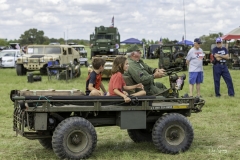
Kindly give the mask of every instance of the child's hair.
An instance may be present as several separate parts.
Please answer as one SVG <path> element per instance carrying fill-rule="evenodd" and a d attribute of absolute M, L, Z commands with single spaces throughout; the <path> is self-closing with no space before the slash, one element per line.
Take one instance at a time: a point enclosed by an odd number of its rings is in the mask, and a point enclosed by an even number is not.
<path fill-rule="evenodd" d="M 93 69 L 97 69 L 96 70 L 100 68 L 100 67 L 105 65 L 106 62 L 105 59 L 101 58 L 94 58 L 92 61 L 92 63 Z"/>
<path fill-rule="evenodd" d="M 112 72 L 111 70 L 112 74 L 118 73 L 116 72 L 121 72 L 123 75 L 124 71 L 124 67 L 125 61 L 128 59 L 124 56 L 118 56 L 120 57 L 116 57 L 113 63 Z"/>

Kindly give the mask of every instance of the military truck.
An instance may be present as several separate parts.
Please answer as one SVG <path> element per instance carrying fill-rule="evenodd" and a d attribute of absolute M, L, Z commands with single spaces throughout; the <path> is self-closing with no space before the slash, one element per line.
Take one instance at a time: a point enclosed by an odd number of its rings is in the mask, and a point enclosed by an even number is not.
<path fill-rule="evenodd" d="M 230 61 L 232 65 L 231 64 L 231 69 L 239 70 L 240 68 L 240 49 L 239 47 L 235 47 L 233 46 L 228 48 L 230 57 L 231 58 Z"/>
<path fill-rule="evenodd" d="M 175 154 L 186 151 L 190 148 L 194 137 L 193 128 L 189 121 L 186 117 L 190 117 L 192 113 L 197 113 L 201 111 L 205 103 L 204 99 L 191 97 L 179 98 L 179 92 L 183 87 L 184 82 L 176 87 L 178 80 L 182 75 L 178 75 L 172 70 L 168 70 L 167 73 L 169 77 L 170 88 L 165 91 L 169 93 L 167 97 L 159 96 L 147 96 L 131 97 L 131 103 L 125 103 L 123 98 L 118 96 L 84 96 L 80 90 L 12 90 L 10 94 L 10 99 L 14 102 L 13 119 L 13 129 L 17 135 L 20 135 L 31 140 L 38 140 L 41 145 L 47 149 L 52 149 L 60 159 L 86 159 L 92 154 L 97 144 L 97 134 L 94 127 L 111 126 L 118 126 L 122 129 L 126 129 L 130 138 L 135 142 L 152 142 L 160 152 L 171 154 Z"/>
<path fill-rule="evenodd" d="M 92 60 L 92 57 L 104 57 L 106 61 L 105 67 L 103 72 L 102 75 L 103 78 L 109 78 L 111 74 L 112 65 L 113 61 L 119 53 L 118 49 L 120 48 L 120 35 L 118 29 L 115 27 L 107 27 L 101 26 L 99 27 L 95 27 L 95 33 L 91 34 L 90 35 L 90 41 L 91 57 Z"/>
<path fill-rule="evenodd" d="M 80 76 L 81 72 L 80 67 L 80 62 L 79 60 L 80 56 L 78 52 L 72 47 L 68 45 L 28 45 L 26 53 L 21 57 L 18 58 L 16 64 L 16 72 L 18 76 L 24 75 L 28 72 L 35 71 L 40 71 L 40 74 L 47 74 L 47 67 L 49 67 L 49 64 L 52 65 L 54 64 L 60 66 L 65 66 L 69 65 L 73 66 L 74 64 L 74 73 L 73 71 L 73 67 L 70 67 L 70 71 L 76 75 Z"/>
<path fill-rule="evenodd" d="M 155 52 L 155 57 L 159 58 L 159 68 L 168 69 L 181 67 L 183 71 L 185 71 L 187 70 L 187 66 L 185 57 L 186 57 L 188 52 L 190 48 L 186 45 L 178 44 L 166 44 L 158 47 Z"/>
<path fill-rule="evenodd" d="M 152 44 L 146 47 L 146 58 L 148 59 L 152 59 L 156 58 L 156 54 L 155 53 L 157 49 L 157 48 L 161 46 L 160 44 Z"/>
<path fill-rule="evenodd" d="M 73 43 L 69 43 L 69 45 L 71 45 L 75 50 L 79 52 L 80 56 L 80 63 L 81 65 L 85 65 L 85 67 L 88 67 L 89 63 L 88 64 L 87 52 L 84 45 L 80 45 Z"/>
<path fill-rule="evenodd" d="M 107 27 L 101 26 L 99 27 L 95 27 L 95 33 L 94 33 L 90 35 L 91 53 L 91 57 L 95 56 L 96 55 L 116 55 L 118 54 L 118 50 L 120 47 L 120 35 L 117 28 L 115 27 Z"/>
<path fill-rule="evenodd" d="M 204 52 L 205 56 L 203 58 L 203 65 L 205 65 L 205 66 L 209 64 L 210 63 L 211 63 L 210 57 L 211 53 L 212 52 L 208 53 L 210 52 L 206 53 L 208 52 Z"/>

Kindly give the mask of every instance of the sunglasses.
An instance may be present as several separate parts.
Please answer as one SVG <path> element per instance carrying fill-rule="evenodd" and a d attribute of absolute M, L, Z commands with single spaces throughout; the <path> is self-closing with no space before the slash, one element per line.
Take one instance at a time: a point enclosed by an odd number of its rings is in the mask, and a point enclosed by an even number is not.
<path fill-rule="evenodd" d="M 221 42 L 217 42 L 217 44 L 221 44 Z"/>

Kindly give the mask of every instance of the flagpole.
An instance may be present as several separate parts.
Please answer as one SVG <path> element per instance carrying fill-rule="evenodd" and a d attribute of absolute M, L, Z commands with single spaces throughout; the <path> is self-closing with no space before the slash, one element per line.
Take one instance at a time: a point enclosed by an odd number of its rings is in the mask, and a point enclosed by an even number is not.
<path fill-rule="evenodd" d="M 184 31 L 185 37 L 184 44 L 186 39 L 187 39 L 186 36 L 186 29 L 185 16 L 185 9 L 184 0 L 183 0 L 183 4 L 184 18 Z"/>

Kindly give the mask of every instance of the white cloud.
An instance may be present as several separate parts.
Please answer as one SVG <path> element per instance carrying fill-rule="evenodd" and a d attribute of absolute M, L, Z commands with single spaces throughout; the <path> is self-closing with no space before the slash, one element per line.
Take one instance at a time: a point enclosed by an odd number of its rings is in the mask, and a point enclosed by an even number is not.
<path fill-rule="evenodd" d="M 8 10 L 9 9 L 9 5 L 8 4 L 0 3 L 0 11 Z"/>
<path fill-rule="evenodd" d="M 35 1 L 31 0 L 22 0 L 18 1 L 8 0 L 0 0 L 0 13 L 1 33 L 1 37 L 9 39 L 18 39 L 23 32 L 31 28 L 36 28 L 44 31 L 45 35 L 51 38 L 58 38 L 63 37 L 63 33 L 67 30 L 71 38 L 89 39 L 89 35 L 94 31 L 95 26 L 110 26 L 112 17 L 113 15 L 115 19 L 115 27 L 118 27 L 122 40 L 132 37 L 140 39 L 142 38 L 155 40 L 159 40 L 160 37 L 168 38 L 172 40 L 176 39 L 181 40 L 184 30 L 184 18 L 183 1 L 163 0 L 150 0 L 146 1 L 138 0 L 83 0 L 39 0 Z M 219 32 L 227 33 L 231 30 L 239 26 L 239 1 L 237 0 L 226 1 L 208 0 L 198 0 L 194 1 L 190 0 L 184 0 L 185 4 L 185 17 L 187 36 L 190 40 L 208 33 L 210 29 Z"/>
<path fill-rule="evenodd" d="M 87 5 L 85 4 L 95 5 L 102 4 L 106 4 L 112 1 L 110 0 L 72 0 L 72 2 L 76 4 L 81 4 L 79 5 L 83 4 Z"/>
<path fill-rule="evenodd" d="M 56 23 L 60 20 L 58 18 L 49 13 L 42 12 L 44 13 L 37 13 L 37 14 L 33 16 L 32 20 L 39 25 L 41 25 L 43 22 L 43 25 L 47 23 L 52 24 L 52 23 Z"/>

